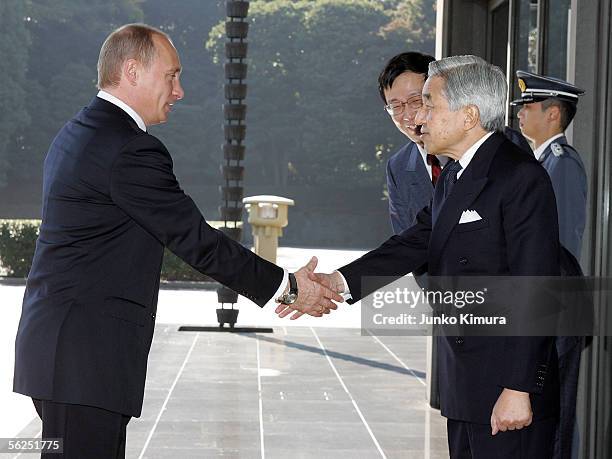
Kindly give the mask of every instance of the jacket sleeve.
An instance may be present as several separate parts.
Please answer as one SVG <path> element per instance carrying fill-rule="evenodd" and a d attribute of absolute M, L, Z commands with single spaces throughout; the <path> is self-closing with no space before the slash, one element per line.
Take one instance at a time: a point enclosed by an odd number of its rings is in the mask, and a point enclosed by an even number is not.
<path fill-rule="evenodd" d="M 191 266 L 262 306 L 269 300 L 279 287 L 283 277 L 283 269 L 259 257 L 219 231 L 209 226 L 193 201 L 180 187 L 174 174 L 172 159 L 163 144 L 151 135 L 140 135 L 126 144 L 114 162 L 110 179 L 110 191 L 113 201 L 138 224 Z"/>
<path fill-rule="evenodd" d="M 585 172 L 579 162 L 567 155 L 562 155 L 549 171 L 557 203 L 560 241 L 576 258 L 580 258 L 581 247 L 586 218 L 586 204 L 587 182 Z"/>
<path fill-rule="evenodd" d="M 428 248 L 431 231 L 431 214 L 430 207 L 426 207 L 417 214 L 415 224 L 398 235 L 393 236 L 376 249 L 371 251 L 349 264 L 339 269 L 347 282 L 352 299 L 349 303 L 355 302 L 382 287 L 426 264 Z M 361 284 L 364 277 L 372 278 L 366 288 Z"/>

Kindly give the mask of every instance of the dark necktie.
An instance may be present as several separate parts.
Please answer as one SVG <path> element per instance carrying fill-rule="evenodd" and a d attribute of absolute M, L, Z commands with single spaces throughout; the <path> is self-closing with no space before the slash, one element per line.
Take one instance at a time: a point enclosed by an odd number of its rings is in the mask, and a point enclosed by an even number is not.
<path fill-rule="evenodd" d="M 444 201 L 449 196 L 454 186 L 457 181 L 457 177 L 458 173 L 462 168 L 459 161 L 453 161 L 445 167 L 449 169 L 447 176 L 445 176 L 444 183 Z"/>
<path fill-rule="evenodd" d="M 450 161 L 444 168 L 442 172 L 441 179 L 438 183 L 434 191 L 434 195 L 432 205 L 432 224 L 435 225 L 439 215 L 444 205 L 447 198 L 451 193 L 454 186 L 457 181 L 457 174 L 462 168 L 458 161 Z"/>
<path fill-rule="evenodd" d="M 432 178 L 432 182 L 434 186 L 435 186 L 438 179 L 441 173 L 442 168 L 439 160 L 435 155 L 427 154 L 427 163 L 430 167 L 431 165 Z"/>

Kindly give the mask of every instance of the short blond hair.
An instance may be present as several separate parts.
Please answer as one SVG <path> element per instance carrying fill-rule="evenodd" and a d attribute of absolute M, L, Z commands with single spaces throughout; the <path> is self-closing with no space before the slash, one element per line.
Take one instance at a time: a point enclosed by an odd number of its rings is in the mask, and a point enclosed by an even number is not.
<path fill-rule="evenodd" d="M 127 24 L 115 30 L 107 37 L 102 46 L 100 52 L 97 66 L 98 74 L 98 80 L 97 85 L 99 89 L 118 85 L 121 78 L 121 66 L 128 59 L 137 59 L 145 68 L 149 68 L 157 52 L 153 38 L 155 34 L 169 39 L 167 34 L 156 28 L 144 24 L 136 23 L 133 24 Z"/>

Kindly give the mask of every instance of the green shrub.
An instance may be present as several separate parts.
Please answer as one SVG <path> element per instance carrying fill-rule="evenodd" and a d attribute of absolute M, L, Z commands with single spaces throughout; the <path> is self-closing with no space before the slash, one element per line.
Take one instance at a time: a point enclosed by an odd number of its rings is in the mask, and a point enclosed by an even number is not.
<path fill-rule="evenodd" d="M 32 259 L 34 254 L 36 241 L 39 232 L 40 220 L 0 220 L 0 265 L 8 276 L 13 277 L 27 277 L 31 266 Z"/>
<path fill-rule="evenodd" d="M 168 250 L 166 249 L 164 254 L 164 258 L 162 266 L 161 279 L 169 281 L 211 281 L 213 280 L 204 275 L 187 264 L 181 259 Z"/>
<path fill-rule="evenodd" d="M 27 277 L 30 270 L 40 226 L 40 220 L 0 220 L 0 275 L 5 275 L 9 277 Z M 210 281 L 213 280 L 195 270 L 171 252 L 166 249 L 162 266 L 161 279 L 168 281 Z M 208 222 L 217 227 L 221 226 L 221 222 Z"/>

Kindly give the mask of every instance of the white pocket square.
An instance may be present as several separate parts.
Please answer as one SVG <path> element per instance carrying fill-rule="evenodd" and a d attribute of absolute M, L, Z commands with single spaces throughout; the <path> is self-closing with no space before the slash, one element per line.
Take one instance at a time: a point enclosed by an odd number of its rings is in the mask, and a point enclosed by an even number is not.
<path fill-rule="evenodd" d="M 482 220 L 482 218 L 478 213 L 477 211 L 473 210 L 466 210 L 462 212 L 459 222 L 459 224 L 463 224 L 477 221 Z"/>

